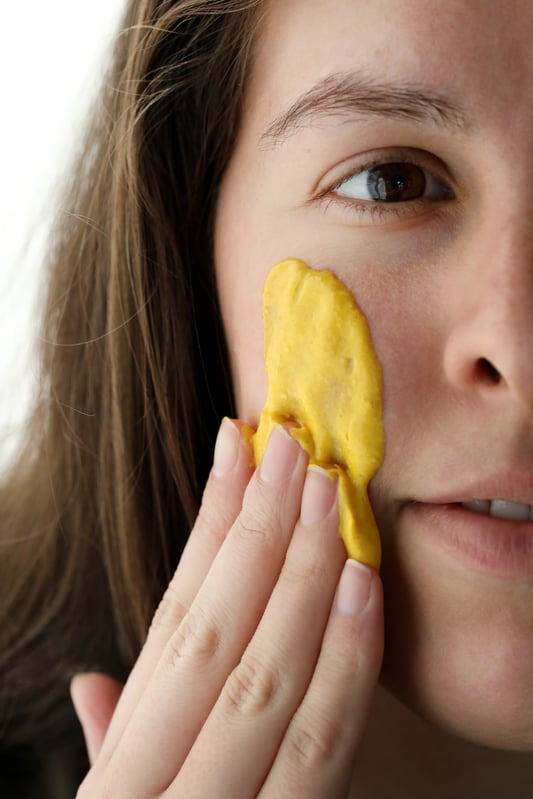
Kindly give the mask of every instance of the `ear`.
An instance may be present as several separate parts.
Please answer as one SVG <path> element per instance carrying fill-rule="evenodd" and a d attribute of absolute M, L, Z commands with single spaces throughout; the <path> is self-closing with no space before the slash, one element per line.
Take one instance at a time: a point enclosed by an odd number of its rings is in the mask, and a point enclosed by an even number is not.
<path fill-rule="evenodd" d="M 94 763 L 100 751 L 111 720 L 123 688 L 122 684 L 108 675 L 97 673 L 84 673 L 74 677 L 70 685 L 71 698 L 84 734 L 90 765 Z"/>

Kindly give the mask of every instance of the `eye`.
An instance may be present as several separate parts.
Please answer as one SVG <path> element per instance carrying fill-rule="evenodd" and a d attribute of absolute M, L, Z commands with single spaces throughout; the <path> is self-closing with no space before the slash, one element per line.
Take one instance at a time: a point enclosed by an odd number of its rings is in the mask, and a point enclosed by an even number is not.
<path fill-rule="evenodd" d="M 344 197 L 362 201 L 389 203 L 402 203 L 416 200 L 424 197 L 435 200 L 444 200 L 451 196 L 450 189 L 418 165 L 408 162 L 392 162 L 379 164 L 356 173 L 335 186 L 334 193 Z"/>

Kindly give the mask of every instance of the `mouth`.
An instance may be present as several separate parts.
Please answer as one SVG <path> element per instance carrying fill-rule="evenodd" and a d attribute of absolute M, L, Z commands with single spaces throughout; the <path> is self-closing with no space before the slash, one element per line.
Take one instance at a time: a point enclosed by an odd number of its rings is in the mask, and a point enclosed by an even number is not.
<path fill-rule="evenodd" d="M 454 500 L 450 498 L 443 501 L 415 501 L 404 507 L 406 526 L 402 528 L 408 535 L 423 536 L 426 541 L 436 545 L 464 567 L 504 577 L 533 578 L 533 505 L 524 502 L 497 498 L 492 499 L 484 498 Z"/>

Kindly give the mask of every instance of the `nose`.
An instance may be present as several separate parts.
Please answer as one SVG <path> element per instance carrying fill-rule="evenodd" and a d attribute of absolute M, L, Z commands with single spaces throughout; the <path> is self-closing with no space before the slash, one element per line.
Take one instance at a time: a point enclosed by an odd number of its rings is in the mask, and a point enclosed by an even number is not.
<path fill-rule="evenodd" d="M 533 411 L 533 215 L 529 213 L 503 220 L 496 217 L 489 221 L 472 236 L 462 256 L 460 265 L 454 272 L 456 282 L 452 291 L 451 314 L 452 321 L 445 345 L 444 368 L 447 380 L 459 391 L 494 402 L 511 400 Z"/>

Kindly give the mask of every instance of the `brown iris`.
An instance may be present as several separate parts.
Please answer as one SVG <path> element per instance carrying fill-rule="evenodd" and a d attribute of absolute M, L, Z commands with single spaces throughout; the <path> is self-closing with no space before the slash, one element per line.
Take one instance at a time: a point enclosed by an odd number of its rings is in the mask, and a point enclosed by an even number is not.
<path fill-rule="evenodd" d="M 368 169 L 367 188 L 371 199 L 376 201 L 401 202 L 417 199 L 424 195 L 426 188 L 426 180 L 423 169 L 413 164 L 407 163 L 388 163 Z"/>

